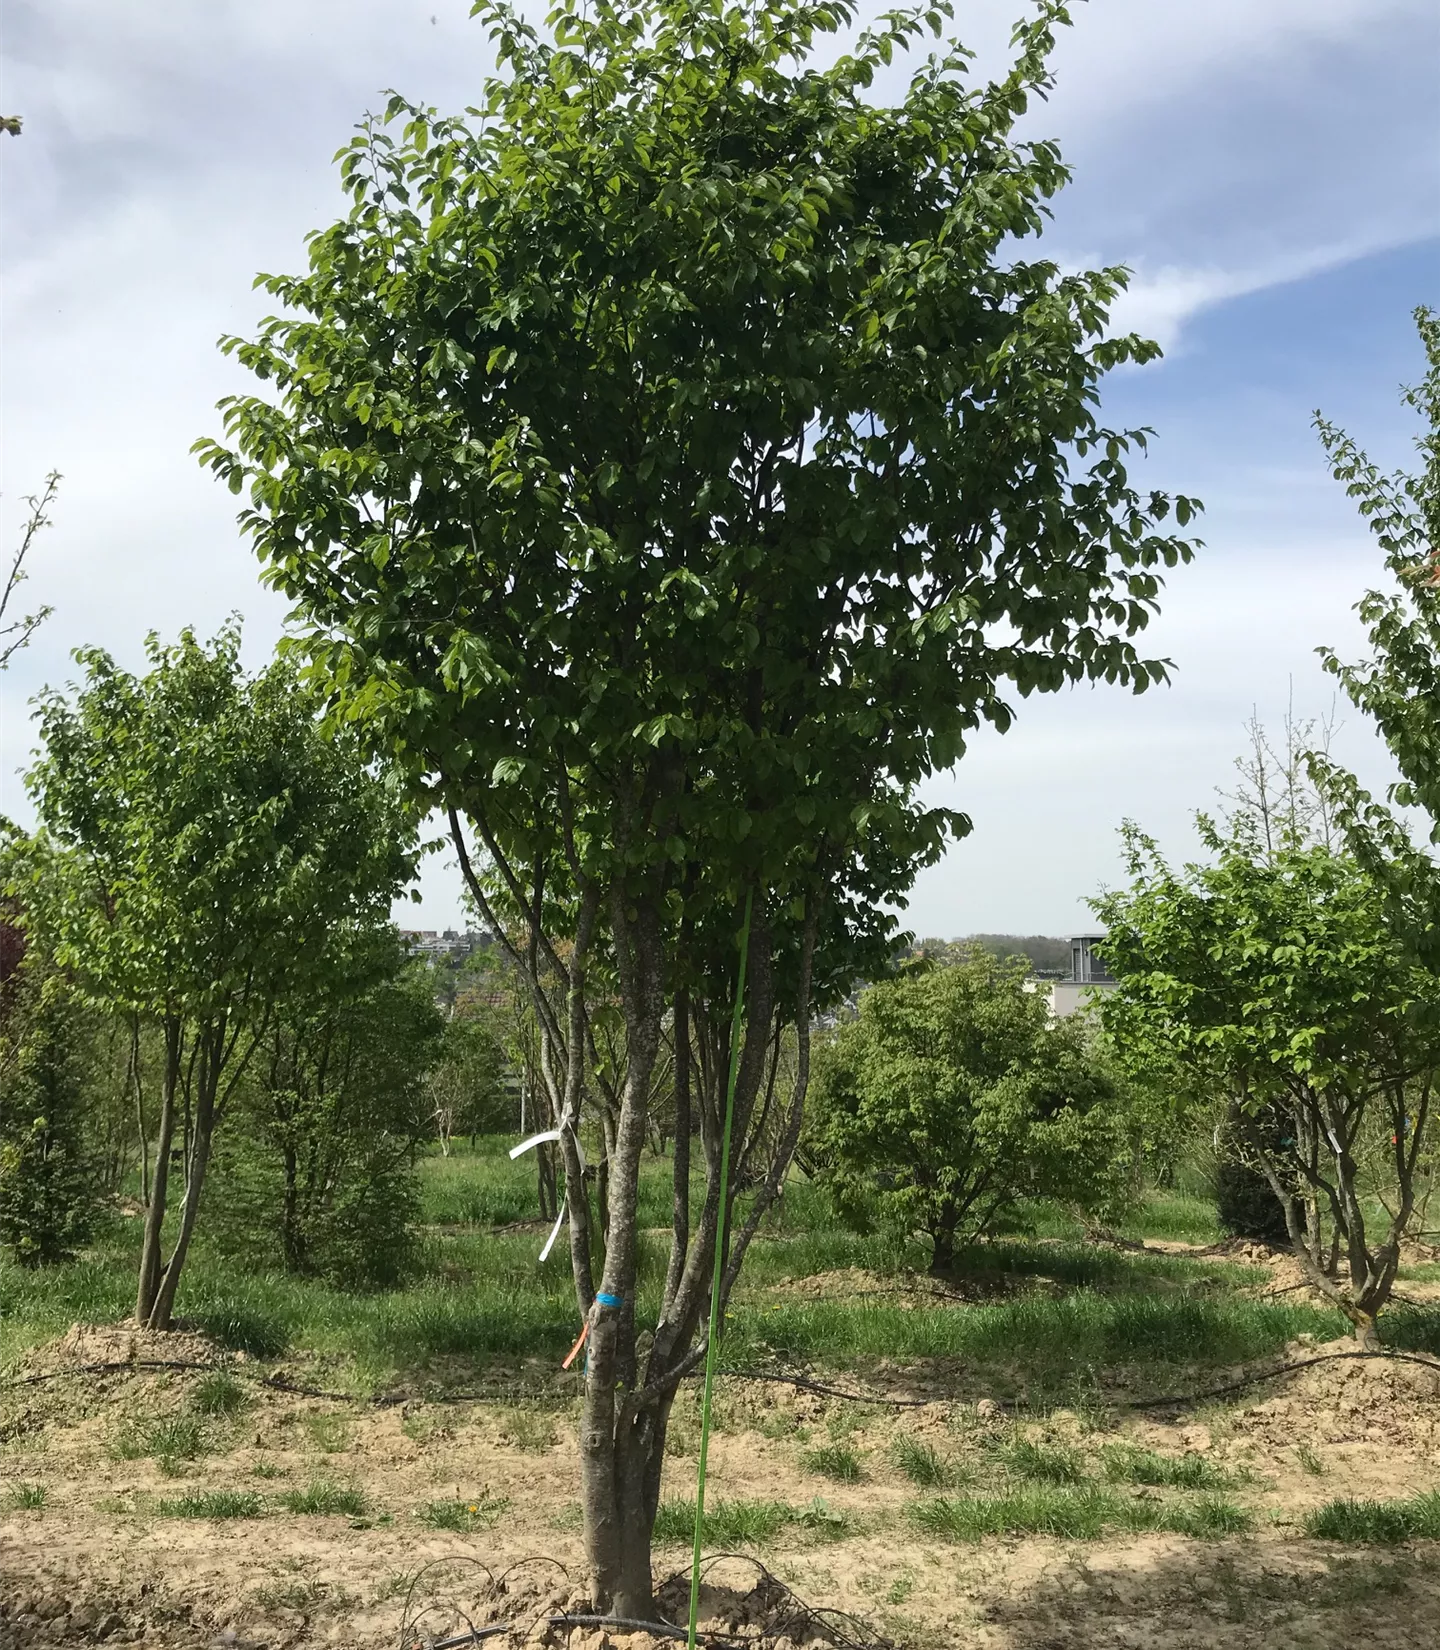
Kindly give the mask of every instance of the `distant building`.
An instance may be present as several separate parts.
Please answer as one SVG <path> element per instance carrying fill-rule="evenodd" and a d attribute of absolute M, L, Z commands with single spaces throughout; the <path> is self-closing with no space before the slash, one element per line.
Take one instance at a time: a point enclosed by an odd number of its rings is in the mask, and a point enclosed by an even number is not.
<path fill-rule="evenodd" d="M 479 949 L 488 946 L 492 941 L 492 936 L 487 933 L 473 931 L 459 932 L 451 930 L 441 931 L 400 929 L 400 937 L 412 955 L 420 955 L 432 960 L 448 959 L 463 960 Z"/>
<path fill-rule="evenodd" d="M 1091 1004 L 1097 995 L 1115 987 L 1118 982 L 1105 964 L 1098 948 L 1103 947 L 1104 935 L 1072 936 L 1070 941 L 1071 961 L 1069 975 L 1050 982 L 1051 1010 L 1057 1018 L 1066 1017 Z"/>

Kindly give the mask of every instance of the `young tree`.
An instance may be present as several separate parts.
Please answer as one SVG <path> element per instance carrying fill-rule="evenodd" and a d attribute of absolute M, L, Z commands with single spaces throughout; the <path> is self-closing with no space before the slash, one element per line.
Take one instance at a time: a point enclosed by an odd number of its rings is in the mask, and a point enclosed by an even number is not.
<path fill-rule="evenodd" d="M 87 1039 L 77 1033 L 77 1020 L 83 1025 L 84 1009 L 39 947 L 14 947 L 18 954 L 0 984 L 0 1240 L 23 1266 L 41 1265 L 67 1258 L 89 1235 L 100 1208 L 100 1193 L 86 1133 Z"/>
<path fill-rule="evenodd" d="M 993 85 L 969 86 L 960 46 L 922 64 L 896 108 L 865 101 L 874 77 L 947 9 L 887 15 L 829 69 L 815 66 L 814 42 L 853 21 L 850 4 L 653 0 L 621 10 L 560 5 L 541 34 L 506 4 L 480 3 L 501 66 L 471 124 L 391 99 L 398 136 L 368 121 L 341 163 L 354 210 L 310 242 L 310 273 L 267 283 L 289 310 L 251 343 L 226 343 L 276 394 L 226 404 L 232 449 L 202 441 L 202 457 L 253 501 L 244 518 L 273 583 L 296 602 L 317 672 L 349 714 L 369 720 L 426 797 L 446 806 L 479 909 L 494 932 L 524 934 L 511 948 L 541 1027 L 542 1072 L 564 1159 L 573 1277 L 590 1344 L 581 1444 L 586 1543 L 601 1609 L 651 1615 L 649 1542 L 675 1385 L 704 1358 L 711 1261 L 720 1247 L 725 1299 L 757 1227 L 779 1194 L 801 1124 L 813 1003 L 881 965 L 897 926 L 887 910 L 966 820 L 918 801 L 919 781 L 954 762 L 979 724 L 1009 725 L 1008 686 L 1025 695 L 1091 676 L 1143 688 L 1166 673 L 1134 649 L 1168 567 L 1192 552 L 1160 529 L 1172 501 L 1131 487 L 1125 455 L 1143 436 L 1104 429 L 1094 414 L 1099 378 L 1155 347 L 1105 333 L 1123 270 L 1069 274 L 1022 251 L 1067 175 L 1052 143 L 1017 144 L 1014 122 L 1051 84 L 1046 60 L 1065 9 L 1049 0 L 1017 31 L 1015 68 Z M 676 1099 L 674 1231 L 659 1320 L 643 1354 L 635 1312 L 637 1180 L 648 1102 L 670 1026 Z M 603 1268 L 596 1267 L 577 1134 L 594 1070 L 591 979 L 624 1016 L 624 1066 L 608 1149 Z M 720 1182 L 740 912 L 751 912 L 732 1130 L 744 1220 Z M 794 1083 L 776 1093 L 777 1028 L 794 1027 Z M 703 1152 L 706 1191 L 690 1206 L 691 1144 Z"/>
<path fill-rule="evenodd" d="M 863 993 L 857 1018 L 841 1027 L 817 1064 L 813 1094 L 814 1143 L 843 1212 L 862 1221 L 877 1217 L 905 1235 L 922 1230 L 932 1242 L 932 1270 L 942 1274 L 953 1267 L 955 1247 L 988 1232 L 1026 1198 L 1053 1197 L 1094 1208 L 1122 1194 L 1125 1170 L 1115 1086 L 1097 1058 L 1082 1015 L 1055 1022 L 1024 958 L 999 959 L 976 946 L 947 964 L 910 971 Z"/>
<path fill-rule="evenodd" d="M 1223 837 L 1202 815 L 1201 832 L 1214 863 L 1171 869 L 1153 842 L 1130 826 L 1125 837 L 1132 886 L 1093 902 L 1109 929 L 1104 955 L 1121 986 L 1102 1003 L 1107 1031 L 1136 1057 L 1152 1050 L 1193 1070 L 1231 1101 L 1236 1123 L 1283 1212 L 1290 1241 L 1311 1282 L 1346 1314 L 1361 1345 L 1376 1346 L 1375 1318 L 1390 1296 L 1404 1234 L 1412 1218 L 1434 1084 L 1440 1069 L 1440 1007 L 1428 980 L 1389 921 L 1383 890 L 1355 863 L 1320 846 L 1291 845 L 1268 852 L 1251 824 Z M 1374 1238 L 1362 1174 L 1373 1146 L 1389 1161 L 1394 1198 Z"/>
<path fill-rule="evenodd" d="M 353 737 L 323 731 L 315 702 L 284 663 L 247 678 L 239 665 L 239 630 L 231 626 L 206 648 L 187 631 L 173 648 L 148 641 L 149 673 L 132 677 L 98 649 L 78 653 L 87 681 L 71 698 L 50 691 L 39 699 L 43 754 L 27 778 L 42 825 L 29 892 L 43 904 L 58 963 L 90 998 L 116 1013 L 137 1015 L 158 1026 L 164 1046 L 159 1115 L 136 1302 L 136 1320 L 157 1329 L 170 1328 L 177 1286 L 195 1227 L 216 1127 L 279 1001 L 325 978 L 333 962 L 328 940 L 340 924 L 381 920 L 415 867 L 412 818 L 385 780 L 370 771 Z M 162 1256 L 172 1145 L 181 1131 L 185 1188 L 172 1252 Z"/>
<path fill-rule="evenodd" d="M 1416 811 L 1427 822 L 1430 848 L 1440 843 L 1440 316 L 1422 307 L 1415 315 L 1428 366 L 1421 383 L 1405 393 L 1405 401 L 1420 414 L 1424 427 L 1416 442 L 1423 461 L 1418 473 L 1384 476 L 1350 437 L 1317 415 L 1317 424 L 1335 476 L 1359 505 L 1380 545 L 1392 585 L 1367 592 L 1357 608 L 1370 633 L 1371 658 L 1347 665 L 1330 648 L 1319 649 L 1323 662 L 1359 710 L 1372 720 L 1402 776 L 1389 790 L 1388 802 Z M 1415 846 L 1402 820 L 1362 790 L 1355 778 L 1320 751 L 1310 757 L 1312 773 L 1334 805 L 1338 826 L 1352 852 L 1387 892 L 1392 922 L 1435 981 L 1440 981 L 1440 873 L 1432 853 Z"/>
<path fill-rule="evenodd" d="M 443 1022 L 434 1002 L 428 969 L 407 962 L 394 930 L 387 924 L 369 931 L 336 935 L 330 942 L 337 959 L 328 976 L 277 1004 L 240 1090 L 217 1185 L 221 1239 L 229 1250 L 353 1287 L 395 1284 L 411 1261 L 418 1201 L 413 1169 L 416 1150 L 430 1132 L 431 1110 L 426 1074 L 439 1049 Z"/>

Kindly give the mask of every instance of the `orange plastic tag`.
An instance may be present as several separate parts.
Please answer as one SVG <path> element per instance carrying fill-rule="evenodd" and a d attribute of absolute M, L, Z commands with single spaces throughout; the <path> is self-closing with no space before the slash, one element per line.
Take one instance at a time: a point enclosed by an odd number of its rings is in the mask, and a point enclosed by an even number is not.
<path fill-rule="evenodd" d="M 562 1364 L 562 1370 L 569 1370 L 582 1348 L 588 1335 L 590 1325 L 587 1319 L 578 1338 Z"/>

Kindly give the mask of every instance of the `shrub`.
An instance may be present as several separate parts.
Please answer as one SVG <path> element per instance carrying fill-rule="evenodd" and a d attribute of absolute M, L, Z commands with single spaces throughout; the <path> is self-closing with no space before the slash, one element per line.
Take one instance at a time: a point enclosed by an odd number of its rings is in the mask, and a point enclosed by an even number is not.
<path fill-rule="evenodd" d="M 442 1030 L 427 977 L 407 962 L 393 932 L 356 936 L 345 962 L 348 978 L 310 1000 L 287 1003 L 278 1014 L 238 1096 L 235 1118 L 219 1157 L 211 1221 L 224 1250 L 251 1262 L 327 1279 L 347 1287 L 394 1287 L 414 1271 L 420 1204 L 412 1160 L 429 1131 L 431 1112 L 423 1077 Z"/>
<path fill-rule="evenodd" d="M 1003 962 L 970 947 L 951 965 L 914 971 L 864 992 L 858 1019 L 843 1026 L 816 1059 L 812 1144 L 842 1212 L 859 1228 L 875 1220 L 903 1232 L 923 1230 L 931 1240 L 933 1270 L 949 1270 L 958 1244 L 997 1228 L 1023 1199 L 1051 1196 L 1095 1207 L 1113 1204 L 1126 1185 L 1115 1086 L 1098 1061 L 1081 1016 L 1054 1024 L 1043 996 L 1027 989 L 1030 968 L 1022 958 Z"/>
<path fill-rule="evenodd" d="M 23 1266 L 47 1265 L 66 1259 L 89 1237 L 98 1212 L 97 1177 L 85 1144 L 87 1011 L 35 949 L 4 984 L 3 1016 L 0 1020 L 0 1240 Z"/>

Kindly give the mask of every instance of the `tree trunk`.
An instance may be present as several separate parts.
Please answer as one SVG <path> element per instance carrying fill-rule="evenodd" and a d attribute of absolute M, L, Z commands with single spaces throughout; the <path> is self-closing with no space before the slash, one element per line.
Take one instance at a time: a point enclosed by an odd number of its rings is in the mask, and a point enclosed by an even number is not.
<path fill-rule="evenodd" d="M 164 1023 L 165 1055 L 155 1165 L 146 1208 L 135 1312 L 136 1323 L 148 1325 L 160 1287 L 163 1269 L 161 1257 L 171 1152 L 176 1116 L 175 1100 L 183 1051 L 183 1028 L 178 1018 L 168 1017 Z"/>
<path fill-rule="evenodd" d="M 303 1256 L 299 1233 L 298 1207 L 299 1203 L 297 1155 L 292 1141 L 287 1143 L 284 1150 L 284 1167 L 285 1179 L 282 1208 L 282 1250 L 287 1270 L 295 1274 L 303 1270 Z"/>
<path fill-rule="evenodd" d="M 190 1152 L 187 1162 L 186 1184 L 179 1231 L 148 1318 L 148 1328 L 165 1331 L 173 1328 L 173 1310 L 180 1277 L 193 1235 L 210 1155 L 214 1124 L 215 1100 L 220 1074 L 220 1052 L 224 1046 L 224 1024 L 219 1029 L 209 1028 L 210 1047 L 204 1049 L 201 1061 Z"/>

